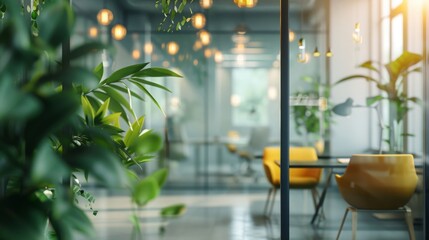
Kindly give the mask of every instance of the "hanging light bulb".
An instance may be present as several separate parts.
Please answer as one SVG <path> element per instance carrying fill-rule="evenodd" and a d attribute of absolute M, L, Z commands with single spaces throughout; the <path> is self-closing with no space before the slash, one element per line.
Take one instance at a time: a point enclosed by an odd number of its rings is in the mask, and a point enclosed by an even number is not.
<path fill-rule="evenodd" d="M 138 59 L 142 56 L 141 55 L 140 49 L 135 49 L 132 51 L 132 55 L 133 59 L 137 60 Z"/>
<path fill-rule="evenodd" d="M 212 7 L 213 3 L 213 0 L 200 0 L 200 2 L 199 2 L 201 7 L 204 9 L 208 9 Z"/>
<path fill-rule="evenodd" d="M 314 52 L 313 53 L 314 58 L 315 57 L 319 57 L 321 55 L 316 45 Z"/>
<path fill-rule="evenodd" d="M 211 36 L 209 32 L 205 30 L 200 30 L 198 34 L 201 42 L 203 46 L 209 45 L 211 41 Z"/>
<path fill-rule="evenodd" d="M 100 10 L 97 15 L 97 19 L 99 23 L 100 24 L 104 26 L 105 26 L 109 25 L 112 21 L 114 17 L 113 16 L 113 12 L 108 9 L 104 8 Z"/>
<path fill-rule="evenodd" d="M 193 50 L 196 51 L 197 51 L 203 47 L 203 45 L 201 41 L 200 40 L 196 40 L 193 46 Z"/>
<path fill-rule="evenodd" d="M 293 42 L 295 38 L 295 34 L 290 28 L 289 30 L 289 42 Z"/>
<path fill-rule="evenodd" d="M 214 59 L 216 63 L 219 63 L 223 61 L 223 55 L 221 51 L 217 50 L 216 52 L 215 50 Z"/>
<path fill-rule="evenodd" d="M 96 38 L 98 35 L 98 31 L 97 27 L 93 26 L 88 29 L 88 34 L 90 38 Z"/>
<path fill-rule="evenodd" d="M 362 44 L 363 40 L 363 38 L 361 34 L 360 28 L 360 24 L 358 21 L 356 24 L 355 22 L 354 30 L 352 34 L 353 40 L 356 44 Z"/>
<path fill-rule="evenodd" d="M 248 29 L 248 27 L 244 24 L 240 24 L 236 26 L 235 31 L 238 35 L 245 35 L 247 33 Z"/>
<path fill-rule="evenodd" d="M 210 58 L 211 57 L 213 52 L 212 51 L 210 48 L 206 48 L 204 51 L 204 55 L 206 58 Z"/>
<path fill-rule="evenodd" d="M 168 43 L 167 46 L 167 53 L 171 55 L 173 55 L 177 54 L 179 50 L 179 46 L 176 42 L 172 41 Z"/>
<path fill-rule="evenodd" d="M 153 44 L 150 42 L 146 42 L 144 45 L 144 50 L 145 54 L 152 54 L 153 50 Z"/>
<path fill-rule="evenodd" d="M 328 51 L 326 53 L 326 57 L 332 57 L 333 55 L 333 54 L 330 48 L 328 48 Z"/>
<path fill-rule="evenodd" d="M 117 24 L 112 28 L 111 32 L 114 39 L 119 41 L 125 38 L 126 34 L 127 34 L 127 30 L 124 26 L 120 24 Z"/>
<path fill-rule="evenodd" d="M 240 8 L 251 8 L 255 7 L 258 1 L 256 0 L 234 0 L 234 3 Z"/>
<path fill-rule="evenodd" d="M 304 38 L 300 38 L 298 42 L 298 46 L 300 50 L 305 50 L 305 39 Z"/>
<path fill-rule="evenodd" d="M 205 26 L 206 22 L 206 16 L 205 18 L 204 14 L 200 13 L 197 13 L 192 16 L 192 26 L 197 29 L 201 29 Z"/>

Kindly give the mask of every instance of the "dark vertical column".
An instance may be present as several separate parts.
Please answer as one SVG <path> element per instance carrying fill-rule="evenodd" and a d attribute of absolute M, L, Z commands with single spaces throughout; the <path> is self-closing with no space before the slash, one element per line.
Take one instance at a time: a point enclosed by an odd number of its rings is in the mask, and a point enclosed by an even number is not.
<path fill-rule="evenodd" d="M 70 54 L 70 44 L 71 32 L 70 34 L 62 43 L 62 68 L 65 69 L 70 67 L 70 60 L 69 56 Z M 70 186 L 70 182 L 71 180 L 70 176 L 64 176 L 62 180 L 62 184 L 65 186 Z M 63 86 L 63 91 L 67 91 L 70 90 L 71 86 L 71 83 L 65 82 Z M 72 0 L 64 0 L 69 3 L 72 9 Z M 66 131 L 68 130 L 63 130 Z"/>
<path fill-rule="evenodd" d="M 281 239 L 289 239 L 290 230 L 289 229 L 289 42 L 288 11 L 288 1 L 284 1 L 280 0 L 281 9 L 280 14 L 280 35 L 281 67 L 280 73 L 281 79 L 280 83 L 281 107 L 281 157 L 282 161 L 281 166 Z"/>

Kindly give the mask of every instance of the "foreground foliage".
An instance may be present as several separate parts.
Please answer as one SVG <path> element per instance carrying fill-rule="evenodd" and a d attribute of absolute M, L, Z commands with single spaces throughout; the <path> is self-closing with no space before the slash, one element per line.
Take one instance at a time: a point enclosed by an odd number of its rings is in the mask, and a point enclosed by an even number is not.
<path fill-rule="evenodd" d="M 166 69 L 148 67 L 147 63 L 134 65 L 118 70 L 105 79 L 102 64 L 91 70 L 73 64 L 77 59 L 107 47 L 99 43 L 87 43 L 62 56 L 65 61 L 60 61 L 57 53 L 61 43 L 68 40 L 73 28 L 75 17 L 66 0 L 46 1 L 42 14 L 38 19 L 39 33 L 37 38 L 31 32 L 32 22 L 22 13 L 19 1 L 6 0 L 2 2 L 7 8 L 8 13 L 0 28 L 0 51 L 2 55 L 0 62 L 0 174 L 2 185 L 0 192 L 0 239 L 46 239 L 51 231 L 59 239 L 74 239 L 79 235 L 85 235 L 87 239 L 94 238 L 93 227 L 85 212 L 75 204 L 80 198 L 84 198 L 92 209 L 93 196 L 82 188 L 77 178 L 82 175 L 100 185 L 110 188 L 125 188 L 129 190 L 132 201 L 138 206 L 143 206 L 156 197 L 167 177 L 167 169 L 161 169 L 143 178 L 130 169 L 151 159 L 156 151 L 161 149 L 162 141 L 158 134 L 144 128 L 144 117 L 136 116 L 130 102 L 131 97 L 142 99 L 143 94 L 159 106 L 146 87 L 148 86 L 169 90 L 155 82 L 147 80 L 148 77 L 180 76 Z M 137 88 L 138 92 L 130 90 L 131 85 Z M 137 228 L 139 221 L 133 221 Z"/>

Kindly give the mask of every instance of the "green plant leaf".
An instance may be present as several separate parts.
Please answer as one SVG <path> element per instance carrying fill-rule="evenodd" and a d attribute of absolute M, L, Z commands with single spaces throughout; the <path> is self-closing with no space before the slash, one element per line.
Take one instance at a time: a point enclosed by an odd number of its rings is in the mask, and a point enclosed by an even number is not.
<path fill-rule="evenodd" d="M 183 215 L 186 211 L 186 205 L 184 204 L 173 204 L 175 205 L 168 206 L 161 209 L 160 215 L 163 217 L 175 217 Z"/>
<path fill-rule="evenodd" d="M 65 156 L 66 160 L 70 165 L 80 169 L 88 171 L 90 175 L 94 176 L 100 184 L 110 187 L 122 187 L 127 185 L 127 179 L 125 171 L 123 167 L 122 167 L 118 158 L 112 151 L 107 148 L 103 148 L 99 146 L 92 146 L 88 147 L 82 147 L 74 149 L 67 155 Z"/>
<path fill-rule="evenodd" d="M 104 87 L 100 87 L 107 95 L 111 97 L 112 100 L 114 100 L 120 104 L 128 110 L 128 111 L 133 112 L 133 110 L 130 105 L 129 101 L 118 92 L 112 88 L 108 86 L 102 86 Z"/>
<path fill-rule="evenodd" d="M 99 81 L 99 83 L 102 79 L 104 71 L 103 63 L 98 64 L 94 69 L 93 72 L 95 74 Z"/>
<path fill-rule="evenodd" d="M 148 202 L 152 200 L 158 196 L 160 191 L 159 186 L 156 179 L 153 177 L 149 176 L 140 181 L 134 188 L 132 199 L 137 205 L 142 206 L 146 205 Z"/>
<path fill-rule="evenodd" d="M 122 87 L 114 84 L 110 84 L 109 87 L 111 87 L 123 93 L 128 94 L 128 88 Z M 136 98 L 140 100 L 144 101 L 144 99 L 136 93 L 135 92 L 130 90 L 131 95 Z"/>
<path fill-rule="evenodd" d="M 162 147 L 162 143 L 163 143 L 162 139 L 158 134 L 154 133 L 150 130 L 145 130 L 147 131 L 143 131 L 143 133 L 139 135 L 138 140 L 133 142 L 130 146 L 130 150 L 133 151 L 137 152 L 138 154 L 143 155 L 150 154 L 159 151 Z"/>
<path fill-rule="evenodd" d="M 64 40 L 69 38 L 72 31 L 74 25 L 74 21 L 75 17 L 68 3 L 64 1 L 55 1 L 46 5 L 41 15 L 38 19 L 38 24 L 41 26 L 39 35 L 41 39 L 42 39 L 50 45 L 55 47 L 62 43 Z"/>
<path fill-rule="evenodd" d="M 149 64 L 150 63 L 141 63 L 143 64 L 138 64 L 125 67 L 116 71 L 109 76 L 109 77 L 102 81 L 102 84 L 108 84 L 120 81 L 122 79 L 139 71 Z"/>
<path fill-rule="evenodd" d="M 152 173 L 150 176 L 155 178 L 157 182 L 159 187 L 162 187 L 166 181 L 167 179 L 168 174 L 168 170 L 166 168 L 162 168 Z"/>
<path fill-rule="evenodd" d="M 165 113 L 157 101 L 147 89 L 141 84 L 137 82 L 133 81 L 134 84 L 139 88 L 147 95 L 149 96 L 149 97 L 154 103 L 161 111 L 164 114 L 162 115 L 166 115 Z"/>
<path fill-rule="evenodd" d="M 102 119 L 103 123 L 107 124 L 112 125 L 118 128 L 120 127 L 119 119 L 121 115 L 121 112 L 116 112 L 118 113 L 114 113 L 107 116 Z"/>
<path fill-rule="evenodd" d="M 85 119 L 88 125 L 92 126 L 94 123 L 94 119 L 95 115 L 94 110 L 90 103 L 86 97 L 82 95 L 81 98 L 82 107 L 85 117 Z"/>
<path fill-rule="evenodd" d="M 381 74 L 380 70 L 376 68 L 373 64 L 373 61 L 369 60 L 359 65 L 359 67 L 364 68 L 377 72 L 379 74 Z"/>
<path fill-rule="evenodd" d="M 178 77 L 182 78 L 182 76 L 168 69 L 163 68 L 159 68 L 153 67 L 155 68 L 148 68 L 140 71 L 133 74 L 132 77 Z"/>
<path fill-rule="evenodd" d="M 400 75 L 404 73 L 410 67 L 418 63 L 422 60 L 422 56 L 419 54 L 417 54 L 405 51 L 403 54 L 393 61 L 385 65 L 385 67 L 389 74 L 391 86 L 395 86 L 397 80 L 399 76 Z"/>
<path fill-rule="evenodd" d="M 148 85 L 165 90 L 166 91 L 171 92 L 171 90 L 162 85 L 149 81 L 139 78 L 132 77 L 134 78 L 131 78 L 130 82 L 134 83 L 134 82 L 142 84 Z"/>
<path fill-rule="evenodd" d="M 52 148 L 48 142 L 43 142 L 37 149 L 33 162 L 31 172 L 31 178 L 33 182 L 45 183 L 50 183 L 55 182 L 65 176 L 69 175 L 69 169 L 59 157 L 52 149 Z"/>
<path fill-rule="evenodd" d="M 113 112 L 118 112 L 122 114 L 120 115 L 127 123 L 128 125 L 129 121 L 129 118 L 128 118 L 126 110 L 123 108 L 121 104 L 117 102 L 114 98 L 111 98 L 110 104 L 109 105 L 109 109 Z M 106 99 L 110 97 L 107 93 L 99 91 L 94 91 L 93 94 L 98 98 L 103 101 L 108 100 Z"/>
<path fill-rule="evenodd" d="M 106 99 L 103 103 L 99 108 L 95 114 L 95 118 L 99 117 L 100 118 L 102 119 L 106 114 L 108 110 L 108 108 L 110 104 L 110 98 Z"/>
<path fill-rule="evenodd" d="M 143 128 L 144 118 L 144 116 L 141 117 L 133 123 L 126 133 L 124 138 L 124 142 L 127 147 L 131 146 L 138 138 Z"/>
<path fill-rule="evenodd" d="M 85 42 L 85 43 L 75 48 L 70 51 L 69 57 L 71 60 L 79 58 L 85 56 L 89 54 L 92 54 L 97 52 L 108 48 L 108 46 L 99 42 Z"/>
<path fill-rule="evenodd" d="M 351 75 L 347 77 L 341 79 L 334 84 L 336 85 L 343 82 L 356 79 L 363 79 L 369 82 L 373 82 L 377 84 L 377 85 L 381 84 L 378 80 L 369 76 L 364 75 L 360 75 L 359 74 L 355 75 Z"/>
<path fill-rule="evenodd" d="M 369 106 L 371 106 L 377 102 L 382 100 L 383 98 L 383 96 L 379 95 L 378 95 L 371 97 L 367 97 L 366 101 L 366 105 Z"/>

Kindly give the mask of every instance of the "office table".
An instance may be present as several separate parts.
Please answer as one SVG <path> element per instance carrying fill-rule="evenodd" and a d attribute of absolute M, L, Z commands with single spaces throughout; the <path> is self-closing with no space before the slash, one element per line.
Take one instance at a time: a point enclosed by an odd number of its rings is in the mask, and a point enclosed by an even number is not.
<path fill-rule="evenodd" d="M 330 184 L 333 172 L 333 169 L 343 169 L 347 168 L 348 162 L 341 162 L 336 159 L 320 159 L 317 161 L 300 161 L 292 162 L 294 161 L 289 162 L 289 168 L 318 168 L 327 169 L 328 173 L 319 201 L 317 205 L 310 224 L 314 224 L 314 223 L 324 202 L 328 188 Z M 414 159 L 415 167 L 418 168 L 423 168 L 423 161 L 420 159 Z M 280 167 L 280 161 L 275 160 L 275 163 Z"/>

